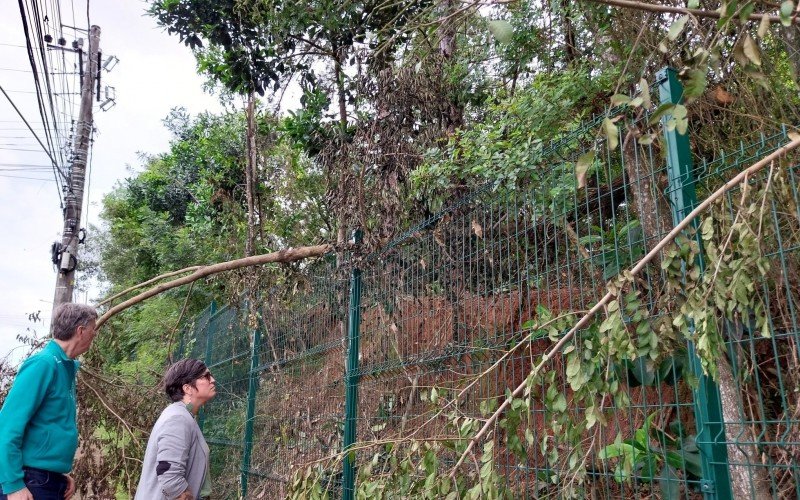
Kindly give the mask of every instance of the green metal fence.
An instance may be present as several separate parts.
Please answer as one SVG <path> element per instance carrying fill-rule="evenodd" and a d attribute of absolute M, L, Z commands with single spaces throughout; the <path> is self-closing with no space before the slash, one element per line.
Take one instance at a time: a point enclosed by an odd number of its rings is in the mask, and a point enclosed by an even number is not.
<path fill-rule="evenodd" d="M 620 132 L 620 147 L 611 150 L 595 136 L 602 116 L 545 148 L 530 189 L 486 186 L 404 233 L 379 252 L 352 261 L 331 259 L 319 264 L 302 291 L 259 299 L 257 320 L 250 323 L 244 310 L 212 305 L 188 329 L 180 347 L 182 354 L 203 358 L 217 378 L 219 395 L 203 412 L 200 423 L 212 449 L 214 497 L 281 498 L 295 468 L 338 453 L 357 441 L 436 436 L 446 423 L 431 416 L 425 396 L 432 387 L 459 389 L 494 363 L 528 331 L 525 324 L 544 308 L 554 313 L 587 310 L 605 293 L 605 282 L 636 262 L 705 196 L 741 170 L 787 142 L 785 131 L 757 139 L 737 151 L 704 160 L 691 157 L 688 138 L 667 130 L 659 149 Z M 630 401 L 625 407 L 609 403 L 602 410 L 607 422 L 586 435 L 592 442 L 586 485 L 594 498 L 733 498 L 735 475 L 744 473 L 753 497 L 766 491 L 773 498 L 800 498 L 800 328 L 800 192 L 800 164 L 796 157 L 779 165 L 785 172 L 786 207 L 765 201 L 760 223 L 772 237 L 760 245 L 772 264 L 768 275 L 752 287 L 767 306 L 769 337 L 762 336 L 746 322 L 727 326 L 726 341 L 738 396 L 734 413 L 724 407 L 718 384 L 703 375 L 691 345 L 654 379 L 636 360 L 622 370 Z M 573 445 L 550 430 L 547 410 L 534 402 L 529 428 L 534 444 L 522 458 L 502 445 L 495 451 L 496 466 L 517 496 L 531 498 L 561 495 L 551 480 Z M 497 370 L 474 386 L 458 410 L 479 416 L 480 403 L 501 397 L 526 378 L 534 358 L 552 342 L 541 337 L 502 362 Z M 599 459 L 598 451 L 622 439 L 634 439 L 656 428 L 662 441 L 645 440 L 646 457 L 625 474 L 617 460 Z M 354 498 L 358 465 L 369 458 L 363 451 L 347 454 L 341 468 L 331 472 L 324 482 L 333 497 Z M 664 274 L 656 265 L 635 282 L 645 302 L 656 303 Z M 678 102 L 681 91 L 673 73 L 664 71 L 653 88 L 664 102 Z M 576 187 L 575 163 L 589 150 L 600 151 L 583 188 Z M 556 358 L 547 368 L 564 394 L 569 394 L 564 359 Z M 724 200 L 734 219 L 741 191 L 733 189 Z M 748 180 L 753 185 L 771 181 L 771 173 Z M 568 410 L 579 416 L 587 409 L 576 405 Z M 636 119 L 644 125 L 651 115 L 646 113 Z M 533 390 L 544 397 L 546 385 Z M 546 453 L 537 444 L 548 441 Z"/>

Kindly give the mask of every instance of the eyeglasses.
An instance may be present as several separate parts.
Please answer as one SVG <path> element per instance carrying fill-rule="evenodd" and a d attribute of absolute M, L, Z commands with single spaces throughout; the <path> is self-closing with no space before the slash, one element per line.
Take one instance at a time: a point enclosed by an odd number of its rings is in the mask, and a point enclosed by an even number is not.
<path fill-rule="evenodd" d="M 198 378 L 203 378 L 210 382 L 211 382 L 212 378 L 213 378 L 211 372 L 209 370 Z"/>

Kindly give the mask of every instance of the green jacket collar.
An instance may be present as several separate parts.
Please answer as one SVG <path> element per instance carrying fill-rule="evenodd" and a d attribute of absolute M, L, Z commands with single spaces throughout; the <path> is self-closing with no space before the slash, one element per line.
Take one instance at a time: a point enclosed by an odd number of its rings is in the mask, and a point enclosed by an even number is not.
<path fill-rule="evenodd" d="M 73 364 L 76 370 L 79 368 L 80 364 L 79 360 L 74 360 L 68 357 L 65 352 L 58 343 L 54 340 L 50 340 L 44 348 L 42 352 L 52 355 L 57 361 L 62 362 L 69 362 Z"/>

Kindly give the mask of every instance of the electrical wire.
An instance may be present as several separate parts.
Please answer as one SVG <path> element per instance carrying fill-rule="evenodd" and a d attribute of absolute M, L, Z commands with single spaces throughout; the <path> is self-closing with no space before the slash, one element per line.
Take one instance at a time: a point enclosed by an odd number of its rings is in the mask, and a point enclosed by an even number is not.
<path fill-rule="evenodd" d="M 39 112 L 43 120 L 44 136 L 51 158 L 56 155 L 56 150 L 50 128 L 44 101 L 40 78 L 34 54 L 34 44 L 30 33 L 29 18 L 25 4 L 23 0 L 18 0 L 18 3 L 23 26 L 23 32 L 25 37 L 28 56 L 31 67 L 34 84 L 37 96 L 37 103 L 39 108 Z M 41 53 L 41 44 L 38 45 L 40 50 L 36 52 Z M 39 27 L 38 23 L 33 26 Z M 33 1 L 34 6 L 38 5 Z M 41 38 L 36 39 L 41 41 Z"/>
<path fill-rule="evenodd" d="M 9 95 L 6 92 L 0 84 L 0 90 L 5 95 L 9 102 L 20 117 L 41 146 L 52 162 L 52 166 L 55 172 L 60 173 L 63 178 L 66 179 L 66 174 L 61 169 L 53 157 L 25 118 Z M 56 180 L 58 183 L 58 176 L 56 173 Z M 59 193 L 59 199 L 61 199 L 60 191 Z"/>

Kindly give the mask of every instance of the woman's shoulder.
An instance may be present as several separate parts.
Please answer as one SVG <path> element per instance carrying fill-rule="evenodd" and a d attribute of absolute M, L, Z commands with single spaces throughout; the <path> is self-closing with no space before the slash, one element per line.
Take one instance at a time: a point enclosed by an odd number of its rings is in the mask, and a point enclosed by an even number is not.
<path fill-rule="evenodd" d="M 175 402 L 166 407 L 159 416 L 157 424 L 161 423 L 162 424 L 168 421 L 172 423 L 177 422 L 181 422 L 187 425 L 195 422 L 195 420 L 191 413 L 187 409 L 184 403 L 180 402 Z"/>

